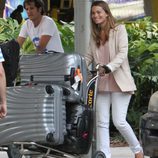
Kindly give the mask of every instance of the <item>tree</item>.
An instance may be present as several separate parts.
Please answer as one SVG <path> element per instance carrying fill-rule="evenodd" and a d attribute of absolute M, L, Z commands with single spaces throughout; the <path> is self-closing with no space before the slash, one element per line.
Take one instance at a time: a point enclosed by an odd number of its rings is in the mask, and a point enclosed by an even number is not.
<path fill-rule="evenodd" d="M 0 0 L 0 18 L 4 17 L 3 16 L 3 12 L 5 7 L 5 4 L 6 0 Z"/>

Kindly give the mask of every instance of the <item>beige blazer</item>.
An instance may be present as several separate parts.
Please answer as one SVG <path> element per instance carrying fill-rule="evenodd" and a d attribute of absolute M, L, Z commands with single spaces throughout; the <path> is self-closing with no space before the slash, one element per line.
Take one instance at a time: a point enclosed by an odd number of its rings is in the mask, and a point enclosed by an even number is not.
<path fill-rule="evenodd" d="M 128 39 L 127 32 L 125 26 L 121 24 L 122 25 L 118 25 L 115 29 L 111 29 L 109 37 L 109 45 L 110 57 L 110 61 L 107 66 L 110 68 L 113 74 L 115 80 L 118 85 L 123 92 L 133 91 L 136 90 L 136 85 L 135 85 L 133 77 L 132 78 L 128 59 Z M 93 61 L 96 64 L 98 64 L 98 50 L 96 46 L 92 37 L 90 37 L 90 40 L 88 52 L 85 55 L 85 59 L 88 67 Z"/>

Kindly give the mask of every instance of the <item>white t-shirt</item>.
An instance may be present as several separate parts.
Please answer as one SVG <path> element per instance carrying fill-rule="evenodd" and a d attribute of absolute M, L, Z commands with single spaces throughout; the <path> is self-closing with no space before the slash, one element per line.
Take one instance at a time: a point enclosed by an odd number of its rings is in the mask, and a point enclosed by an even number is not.
<path fill-rule="evenodd" d="M 4 60 L 3 55 L 0 47 L 0 62 L 3 62 Z"/>
<path fill-rule="evenodd" d="M 51 36 L 51 37 L 46 47 L 46 51 L 52 51 L 59 52 L 63 53 L 64 52 L 61 41 L 60 37 L 59 32 L 55 23 L 52 18 L 51 18 L 47 16 L 42 16 L 42 18 L 40 24 L 36 27 L 35 28 L 33 22 L 29 19 L 25 21 L 25 22 L 22 26 L 19 36 L 22 37 L 27 38 L 29 36 L 32 41 L 36 47 L 38 46 L 40 38 L 43 35 L 47 35 Z"/>

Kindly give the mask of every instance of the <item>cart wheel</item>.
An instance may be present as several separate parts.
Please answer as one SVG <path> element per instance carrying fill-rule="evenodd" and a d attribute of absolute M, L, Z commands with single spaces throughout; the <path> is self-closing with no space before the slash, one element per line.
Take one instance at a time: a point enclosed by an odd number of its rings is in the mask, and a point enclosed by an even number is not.
<path fill-rule="evenodd" d="M 106 158 L 105 154 L 101 151 L 96 151 L 92 158 Z"/>
<path fill-rule="evenodd" d="M 8 146 L 8 150 L 7 153 L 9 158 L 22 158 L 22 154 L 20 153 L 20 149 L 17 147 L 19 146 L 17 146 L 13 144 Z"/>

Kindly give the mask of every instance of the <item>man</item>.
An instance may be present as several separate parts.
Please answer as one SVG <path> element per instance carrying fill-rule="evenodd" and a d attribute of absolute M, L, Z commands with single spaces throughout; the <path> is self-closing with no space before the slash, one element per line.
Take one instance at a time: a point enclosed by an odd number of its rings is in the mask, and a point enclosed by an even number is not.
<path fill-rule="evenodd" d="M 4 60 L 1 50 L 0 51 L 0 119 L 6 116 L 7 112 L 6 97 L 6 81 L 5 74 L 2 63 Z"/>
<path fill-rule="evenodd" d="M 42 0 L 25 0 L 23 4 L 24 7 L 27 13 L 29 19 L 25 21 L 25 22 L 22 26 L 19 36 L 17 40 L 20 46 L 22 46 L 26 38 L 29 36 L 34 44 L 36 48 L 36 51 L 39 55 L 39 53 L 48 52 L 59 52 L 63 53 L 64 52 L 61 41 L 60 37 L 59 32 L 55 23 L 52 18 L 49 17 L 44 15 L 44 4 Z"/>

